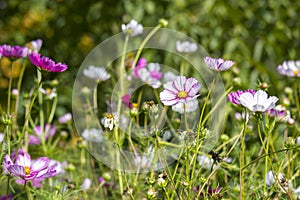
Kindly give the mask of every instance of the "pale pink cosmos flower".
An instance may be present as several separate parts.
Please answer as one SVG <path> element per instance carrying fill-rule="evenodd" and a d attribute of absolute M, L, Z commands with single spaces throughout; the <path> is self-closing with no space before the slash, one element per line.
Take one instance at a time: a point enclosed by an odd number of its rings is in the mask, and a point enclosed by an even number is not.
<path fill-rule="evenodd" d="M 35 127 L 34 130 L 35 135 L 29 135 L 29 145 L 36 145 L 41 144 L 41 138 L 43 135 L 41 128 L 39 125 Z M 44 136 L 46 141 L 47 140 L 51 137 L 56 133 L 57 129 L 55 125 L 46 124 L 43 131 L 44 131 Z"/>
<path fill-rule="evenodd" d="M 104 67 L 99 67 L 91 65 L 88 68 L 83 70 L 83 74 L 87 77 L 91 79 L 95 79 L 97 81 L 104 81 L 108 80 L 111 76 L 110 75 L 106 70 Z"/>
<path fill-rule="evenodd" d="M 33 52 L 38 53 L 40 50 L 42 46 L 43 41 L 40 39 L 35 39 L 37 40 L 32 40 L 32 41 L 26 44 L 26 45 L 29 49 L 29 53 Z"/>
<path fill-rule="evenodd" d="M 134 36 L 136 36 L 143 33 L 143 26 L 136 21 L 137 20 L 132 19 L 128 24 L 122 24 L 122 26 L 121 27 L 123 32 L 128 34 L 129 35 L 133 37 Z"/>
<path fill-rule="evenodd" d="M 58 118 L 58 122 L 61 124 L 65 124 L 72 120 L 72 114 L 71 113 L 67 113 Z"/>
<path fill-rule="evenodd" d="M 300 60 L 295 61 L 289 60 L 290 61 L 285 61 L 280 65 L 279 65 L 277 69 L 280 74 L 290 77 L 299 77 L 300 75 Z"/>
<path fill-rule="evenodd" d="M 65 64 L 60 63 L 56 63 L 51 59 L 48 57 L 41 57 L 41 55 L 37 53 L 33 52 L 31 52 L 29 56 L 30 61 L 37 67 L 41 69 L 45 70 L 49 72 L 62 72 L 66 70 L 67 70 L 68 66 Z"/>
<path fill-rule="evenodd" d="M 205 57 L 204 60 L 206 64 L 210 69 L 218 71 L 225 71 L 232 67 L 234 63 L 233 61 L 229 60 L 224 60 L 221 58 L 217 58 Z"/>
<path fill-rule="evenodd" d="M 278 98 L 274 96 L 268 97 L 268 95 L 265 91 L 261 90 L 259 90 L 253 95 L 248 92 L 241 94 L 239 100 L 241 104 L 242 105 L 250 110 L 250 111 L 255 112 L 259 112 L 263 113 L 270 109 L 274 108 L 275 106 L 275 104 L 278 100 Z"/>
<path fill-rule="evenodd" d="M 195 100 L 199 95 L 200 94 L 197 94 L 201 87 L 201 84 L 194 78 L 188 78 L 187 80 L 185 76 L 179 76 L 173 81 L 168 82 L 164 85 L 164 89 L 160 94 L 160 99 L 164 105 L 169 106 L 173 106 L 179 103 L 187 103 L 187 102 Z"/>
<path fill-rule="evenodd" d="M 197 44 L 192 42 L 186 41 L 180 42 L 182 41 L 177 41 L 176 44 L 176 50 L 181 53 L 190 53 L 194 52 L 198 49 L 198 45 Z"/>

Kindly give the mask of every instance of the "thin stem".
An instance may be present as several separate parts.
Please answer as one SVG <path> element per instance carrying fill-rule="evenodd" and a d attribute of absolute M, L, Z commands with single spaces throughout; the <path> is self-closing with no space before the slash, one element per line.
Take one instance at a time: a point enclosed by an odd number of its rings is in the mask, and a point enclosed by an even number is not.
<path fill-rule="evenodd" d="M 22 65 L 22 66 L 20 74 L 17 85 L 17 89 L 19 93 L 20 94 L 16 96 L 15 111 L 15 115 L 17 118 L 18 114 L 18 110 L 20 95 L 21 91 L 21 87 L 24 74 L 26 68 L 27 60 L 25 60 Z"/>
<path fill-rule="evenodd" d="M 298 85 L 296 80 L 295 79 L 294 86 L 295 100 L 296 105 L 298 113 L 298 119 L 300 119 L 300 106 L 299 97 L 298 93 L 299 93 L 298 89 Z"/>
<path fill-rule="evenodd" d="M 93 110 L 96 114 L 97 117 L 98 114 L 98 110 L 97 95 L 97 89 L 98 81 L 93 90 Z"/>
<path fill-rule="evenodd" d="M 11 95 L 12 81 L 12 74 L 15 61 L 12 61 L 10 74 L 9 81 L 8 92 L 7 107 L 7 114 L 10 114 Z"/>
<path fill-rule="evenodd" d="M 183 76 L 184 70 L 184 61 L 182 59 L 180 66 L 180 75 Z"/>
<path fill-rule="evenodd" d="M 244 174 L 243 170 L 244 164 L 245 145 L 245 132 L 248 120 L 247 119 L 247 113 L 246 115 L 245 113 L 245 117 L 242 131 L 241 142 L 240 160 L 240 198 L 241 200 L 244 199 Z M 246 109 L 245 112 L 246 113 Z"/>
<path fill-rule="evenodd" d="M 40 123 L 41 133 L 41 141 L 44 153 L 46 154 L 47 152 L 47 148 L 45 142 L 45 138 L 44 123 L 44 119 L 43 102 L 43 95 L 40 91 L 40 90 L 42 87 L 42 74 L 40 70 L 38 68 L 37 70 L 38 86 L 38 101 L 40 109 L 39 110 Z"/>
<path fill-rule="evenodd" d="M 142 42 L 138 50 L 133 63 L 132 66 L 132 68 L 136 66 L 138 60 L 144 47 L 146 44 L 151 38 L 161 27 L 160 23 L 159 25 L 156 26 L 146 37 Z"/>
<path fill-rule="evenodd" d="M 9 157 L 11 153 L 10 147 L 11 149 L 10 145 L 11 137 L 11 126 L 9 125 L 6 126 L 6 130 L 7 136 L 6 134 L 7 141 L 7 145 L 8 153 Z"/>
<path fill-rule="evenodd" d="M 58 96 L 54 97 L 53 103 L 51 109 L 50 114 L 48 118 L 48 121 L 47 121 L 49 125 L 52 121 L 55 113 L 55 112 L 57 104 L 58 98 L 56 97 Z"/>
<path fill-rule="evenodd" d="M 9 174 L 7 178 L 7 182 L 6 195 L 6 199 L 8 200 L 9 190 L 9 185 L 11 176 Z"/>

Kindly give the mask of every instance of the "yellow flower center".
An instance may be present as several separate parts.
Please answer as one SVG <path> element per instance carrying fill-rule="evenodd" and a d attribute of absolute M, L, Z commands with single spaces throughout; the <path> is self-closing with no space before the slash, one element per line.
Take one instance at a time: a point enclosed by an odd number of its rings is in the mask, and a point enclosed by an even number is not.
<path fill-rule="evenodd" d="M 293 73 L 296 77 L 298 75 L 299 71 L 295 69 L 294 71 L 293 69 Z"/>
<path fill-rule="evenodd" d="M 108 113 L 106 116 L 107 119 L 113 119 L 114 118 L 113 114 Z"/>
<path fill-rule="evenodd" d="M 30 174 L 30 167 L 24 167 L 25 174 L 28 175 Z"/>
<path fill-rule="evenodd" d="M 51 88 L 47 88 L 46 90 L 46 94 L 49 95 L 50 95 L 52 91 Z"/>
<path fill-rule="evenodd" d="M 180 98 L 184 98 L 187 97 L 187 93 L 184 91 L 179 91 L 177 96 Z"/>
<path fill-rule="evenodd" d="M 132 108 L 138 108 L 138 104 L 136 103 L 132 103 Z"/>

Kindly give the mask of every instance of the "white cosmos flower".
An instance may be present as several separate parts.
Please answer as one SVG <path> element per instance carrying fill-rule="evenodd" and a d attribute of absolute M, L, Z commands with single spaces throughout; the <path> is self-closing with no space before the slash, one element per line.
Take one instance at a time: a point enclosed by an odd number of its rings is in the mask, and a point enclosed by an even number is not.
<path fill-rule="evenodd" d="M 103 131 L 99 129 L 92 128 L 90 129 L 85 129 L 82 134 L 82 137 L 87 140 L 92 142 L 96 142 L 98 143 L 102 141 L 103 139 L 103 135 L 102 137 Z"/>
<path fill-rule="evenodd" d="M 181 113 L 179 114 L 183 114 L 185 112 L 187 113 L 192 112 L 196 110 L 197 110 L 198 106 L 198 101 L 196 100 L 192 100 L 194 101 L 191 101 L 184 103 L 181 102 L 173 106 L 172 105 L 172 110 Z"/>
<path fill-rule="evenodd" d="M 214 161 L 207 156 L 203 155 L 199 155 L 197 158 L 198 163 L 199 161 L 200 166 L 201 166 L 206 169 L 211 169 L 212 166 Z"/>
<path fill-rule="evenodd" d="M 4 139 L 4 133 L 0 133 L 0 144 Z"/>
<path fill-rule="evenodd" d="M 278 98 L 274 96 L 272 96 L 268 98 L 268 94 L 264 91 L 262 90 L 258 90 L 253 96 L 251 93 L 247 92 L 243 93 L 239 98 L 240 103 L 245 107 L 252 111 L 253 112 L 265 112 L 270 109 L 275 107 L 275 104 L 278 100 Z"/>
<path fill-rule="evenodd" d="M 268 173 L 267 171 L 266 180 L 266 185 L 268 186 L 272 186 L 275 182 L 276 181 L 273 171 L 269 171 Z M 285 176 L 281 173 L 277 174 L 277 177 L 280 182 L 284 177 Z"/>
<path fill-rule="evenodd" d="M 198 48 L 197 44 L 192 42 L 187 41 L 181 42 L 182 41 L 177 41 L 176 44 L 176 50 L 181 53 L 190 53 L 195 52 Z"/>
<path fill-rule="evenodd" d="M 40 92 L 46 95 L 48 99 L 52 99 L 57 96 L 56 89 L 57 88 L 50 89 L 52 88 L 45 88 L 47 89 L 40 88 L 39 91 Z"/>
<path fill-rule="evenodd" d="M 87 190 L 91 187 L 92 183 L 92 182 L 89 178 L 85 178 L 81 186 L 79 187 L 83 190 Z"/>
<path fill-rule="evenodd" d="M 132 19 L 127 25 L 123 24 L 122 25 L 121 27 L 123 32 L 129 34 L 131 36 L 136 36 L 143 33 L 143 26 L 136 21 L 137 20 Z"/>
<path fill-rule="evenodd" d="M 118 126 L 119 124 L 119 119 L 117 115 L 112 113 L 106 113 L 106 116 L 105 117 L 101 119 L 101 123 L 103 124 L 105 128 L 110 128 L 108 129 L 112 130 L 114 126 Z"/>
<path fill-rule="evenodd" d="M 84 69 L 83 72 L 84 75 L 89 78 L 94 79 L 98 81 L 105 81 L 110 78 L 110 74 L 108 73 L 104 67 L 96 67 L 92 65 L 91 65 L 87 68 L 89 69 Z"/>

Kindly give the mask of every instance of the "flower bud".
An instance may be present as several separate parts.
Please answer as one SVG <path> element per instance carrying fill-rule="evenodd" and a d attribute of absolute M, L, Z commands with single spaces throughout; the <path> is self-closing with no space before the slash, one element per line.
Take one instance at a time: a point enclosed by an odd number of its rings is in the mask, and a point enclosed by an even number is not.
<path fill-rule="evenodd" d="M 229 136 L 225 134 L 222 134 L 220 137 L 220 141 L 223 142 L 227 142 L 229 140 Z"/>
<path fill-rule="evenodd" d="M 88 96 L 88 94 L 89 96 L 91 92 L 89 88 L 87 87 L 83 87 L 81 90 L 81 91 L 83 94 Z"/>
<path fill-rule="evenodd" d="M 285 87 L 284 90 L 285 93 L 289 95 L 291 95 L 293 93 L 293 89 L 289 87 Z"/>
<path fill-rule="evenodd" d="M 158 178 L 157 181 L 157 183 L 160 187 L 165 188 L 167 184 L 166 180 L 163 178 Z"/>
<path fill-rule="evenodd" d="M 104 173 L 103 174 L 103 178 L 107 181 L 111 180 L 111 176 L 110 173 L 106 172 Z"/>
<path fill-rule="evenodd" d="M 156 193 L 155 188 L 150 188 L 147 192 L 147 199 L 154 199 L 156 197 Z"/>
<path fill-rule="evenodd" d="M 168 25 L 168 21 L 165 19 L 161 19 L 160 18 L 159 23 L 162 27 L 166 27 Z"/>
<path fill-rule="evenodd" d="M 263 82 L 259 84 L 259 88 L 263 90 L 267 90 L 269 87 L 268 83 L 264 82 Z"/>
<path fill-rule="evenodd" d="M 130 116 L 133 117 L 137 116 L 138 114 L 138 104 L 136 103 L 132 103 L 132 107 L 130 111 Z"/>
<path fill-rule="evenodd" d="M 233 79 L 233 85 L 236 86 L 241 86 L 241 78 L 237 77 L 236 77 L 234 78 Z"/>
<path fill-rule="evenodd" d="M 13 97 L 14 96 L 18 96 L 19 94 L 19 93 L 18 89 L 13 89 L 12 92 Z"/>

